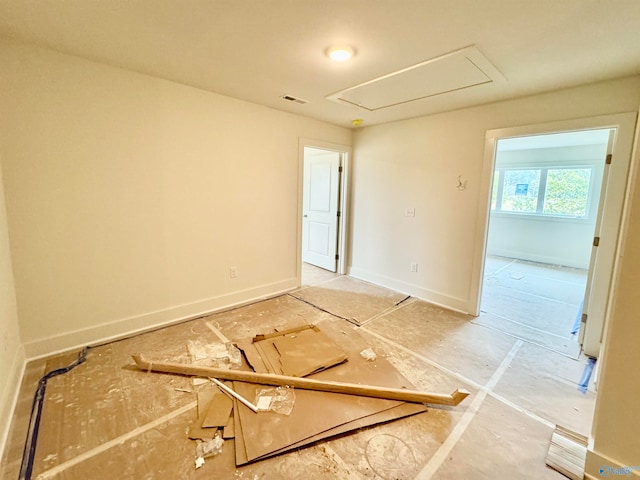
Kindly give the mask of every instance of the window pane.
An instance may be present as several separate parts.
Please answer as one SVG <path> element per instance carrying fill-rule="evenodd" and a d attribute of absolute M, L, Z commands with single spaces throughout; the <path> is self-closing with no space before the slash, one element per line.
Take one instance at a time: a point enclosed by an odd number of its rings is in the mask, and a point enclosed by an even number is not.
<path fill-rule="evenodd" d="M 507 211 L 531 213 L 535 213 L 537 208 L 537 201 L 540 176 L 540 170 L 505 170 L 503 198 L 502 199 L 502 210 Z"/>
<path fill-rule="evenodd" d="M 580 169 L 549 169 L 547 177 L 547 182 L 544 202 L 543 213 L 550 214 L 582 217 L 586 217 L 591 170 L 590 167 Z"/>

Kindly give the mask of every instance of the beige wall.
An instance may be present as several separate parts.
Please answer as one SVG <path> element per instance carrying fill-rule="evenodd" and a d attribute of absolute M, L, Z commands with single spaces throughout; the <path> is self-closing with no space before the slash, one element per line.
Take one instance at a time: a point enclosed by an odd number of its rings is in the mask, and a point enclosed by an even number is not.
<path fill-rule="evenodd" d="M 68 56 L 7 42 L 0 46 L 1 146 L 19 319 L 28 356 L 38 355 L 149 327 L 289 289 L 297 285 L 298 191 L 299 172 L 298 137 L 350 145 L 350 130 L 154 78 Z M 237 266 L 239 277 L 230 280 L 229 267 Z"/>
<path fill-rule="evenodd" d="M 0 166 L 0 393 L 0 420 L 0 455 L 2 454 L 8 430 L 16 393 L 20 382 L 24 364 L 24 356 L 19 331 L 13 275 L 10 254 L 5 205 L 5 199 L 2 181 L 2 170 Z"/>
<path fill-rule="evenodd" d="M 353 167 L 351 273 L 355 276 L 464 311 L 469 311 L 474 247 L 478 241 L 477 221 L 485 137 L 487 130 L 637 110 L 640 99 L 640 76 L 624 79 L 413 119 L 361 129 L 354 136 L 354 163 Z M 468 182 L 466 191 L 456 189 L 458 175 Z M 406 208 L 416 208 L 415 217 L 405 217 Z M 418 273 L 410 272 L 411 262 L 418 262 Z"/>
<path fill-rule="evenodd" d="M 638 135 L 636 136 L 635 172 L 633 172 L 627 213 L 625 219 L 623 237 L 612 305 L 611 316 L 605 334 L 604 354 L 601 359 L 596 409 L 593 427 L 593 451 L 588 454 L 587 471 L 595 478 L 602 478 L 599 474 L 599 468 L 604 465 L 613 467 L 636 466 L 635 476 L 640 477 L 640 440 L 638 434 L 640 430 L 640 369 L 640 298 L 638 294 L 640 283 L 640 191 L 638 171 L 640 167 L 640 153 L 638 149 Z"/>

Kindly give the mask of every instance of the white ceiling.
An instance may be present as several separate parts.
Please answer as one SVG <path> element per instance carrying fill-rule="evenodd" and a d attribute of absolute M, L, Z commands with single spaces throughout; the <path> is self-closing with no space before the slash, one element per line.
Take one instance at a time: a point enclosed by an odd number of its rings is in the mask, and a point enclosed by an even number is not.
<path fill-rule="evenodd" d="M 0 0 L 0 31 L 1 35 L 275 108 L 350 127 L 352 119 L 363 118 L 364 126 L 640 73 L 640 0 L 632 0 L 334 0 Z M 372 111 L 328 100 L 327 96 L 396 71 L 468 46 L 475 46 L 506 79 Z M 329 45 L 351 44 L 358 53 L 349 63 L 334 63 L 323 54 Z M 310 101 L 304 105 L 280 99 L 284 93 Z"/>

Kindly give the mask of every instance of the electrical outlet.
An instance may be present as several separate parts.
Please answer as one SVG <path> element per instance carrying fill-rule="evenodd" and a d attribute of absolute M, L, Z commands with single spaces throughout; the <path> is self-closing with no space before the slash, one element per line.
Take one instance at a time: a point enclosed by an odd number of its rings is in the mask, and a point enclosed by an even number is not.
<path fill-rule="evenodd" d="M 418 272 L 418 263 L 414 262 L 412 262 L 411 265 L 411 272 Z"/>
<path fill-rule="evenodd" d="M 413 207 L 411 208 L 407 208 L 405 211 L 405 216 L 408 217 L 415 217 L 415 208 Z"/>
<path fill-rule="evenodd" d="M 230 267 L 229 275 L 230 273 L 230 278 L 237 278 L 238 274 L 238 271 L 236 266 L 235 266 Z"/>

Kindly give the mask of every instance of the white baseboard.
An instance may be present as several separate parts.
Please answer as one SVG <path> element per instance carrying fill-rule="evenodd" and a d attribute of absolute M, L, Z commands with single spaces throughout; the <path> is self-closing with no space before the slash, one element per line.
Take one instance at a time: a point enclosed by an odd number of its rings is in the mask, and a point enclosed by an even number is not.
<path fill-rule="evenodd" d="M 589 267 L 588 262 L 585 266 L 584 262 L 561 257 L 556 257 L 544 255 L 538 255 L 524 252 L 501 249 L 488 249 L 486 254 L 510 258 L 521 259 L 527 261 L 554 265 L 558 265 L 580 269 L 588 269 Z"/>
<path fill-rule="evenodd" d="M 0 418 L 3 419 L 0 424 L 0 460 L 4 455 L 13 416 L 17 402 L 22 380 L 26 366 L 26 360 L 24 348 L 20 345 L 15 354 L 14 359 L 9 374 L 8 381 L 0 395 Z"/>
<path fill-rule="evenodd" d="M 604 478 L 640 478 L 640 461 L 636 459 L 636 463 L 632 465 L 625 465 L 607 456 L 595 451 L 588 450 L 585 468 L 585 478 L 591 480 L 601 480 Z M 600 472 L 601 468 L 605 470 L 601 476 Z"/>
<path fill-rule="evenodd" d="M 299 282 L 296 277 L 260 286 L 165 309 L 100 324 L 77 330 L 62 333 L 54 336 L 31 341 L 24 344 L 24 351 L 27 359 L 31 360 L 83 347 L 112 341 L 210 314 L 251 303 L 285 293 L 299 286 Z"/>
<path fill-rule="evenodd" d="M 403 293 L 448 309 L 468 314 L 468 299 L 461 299 L 423 288 L 418 286 L 369 271 L 355 267 L 351 267 L 349 271 L 349 275 L 355 278 L 362 280 Z"/>

